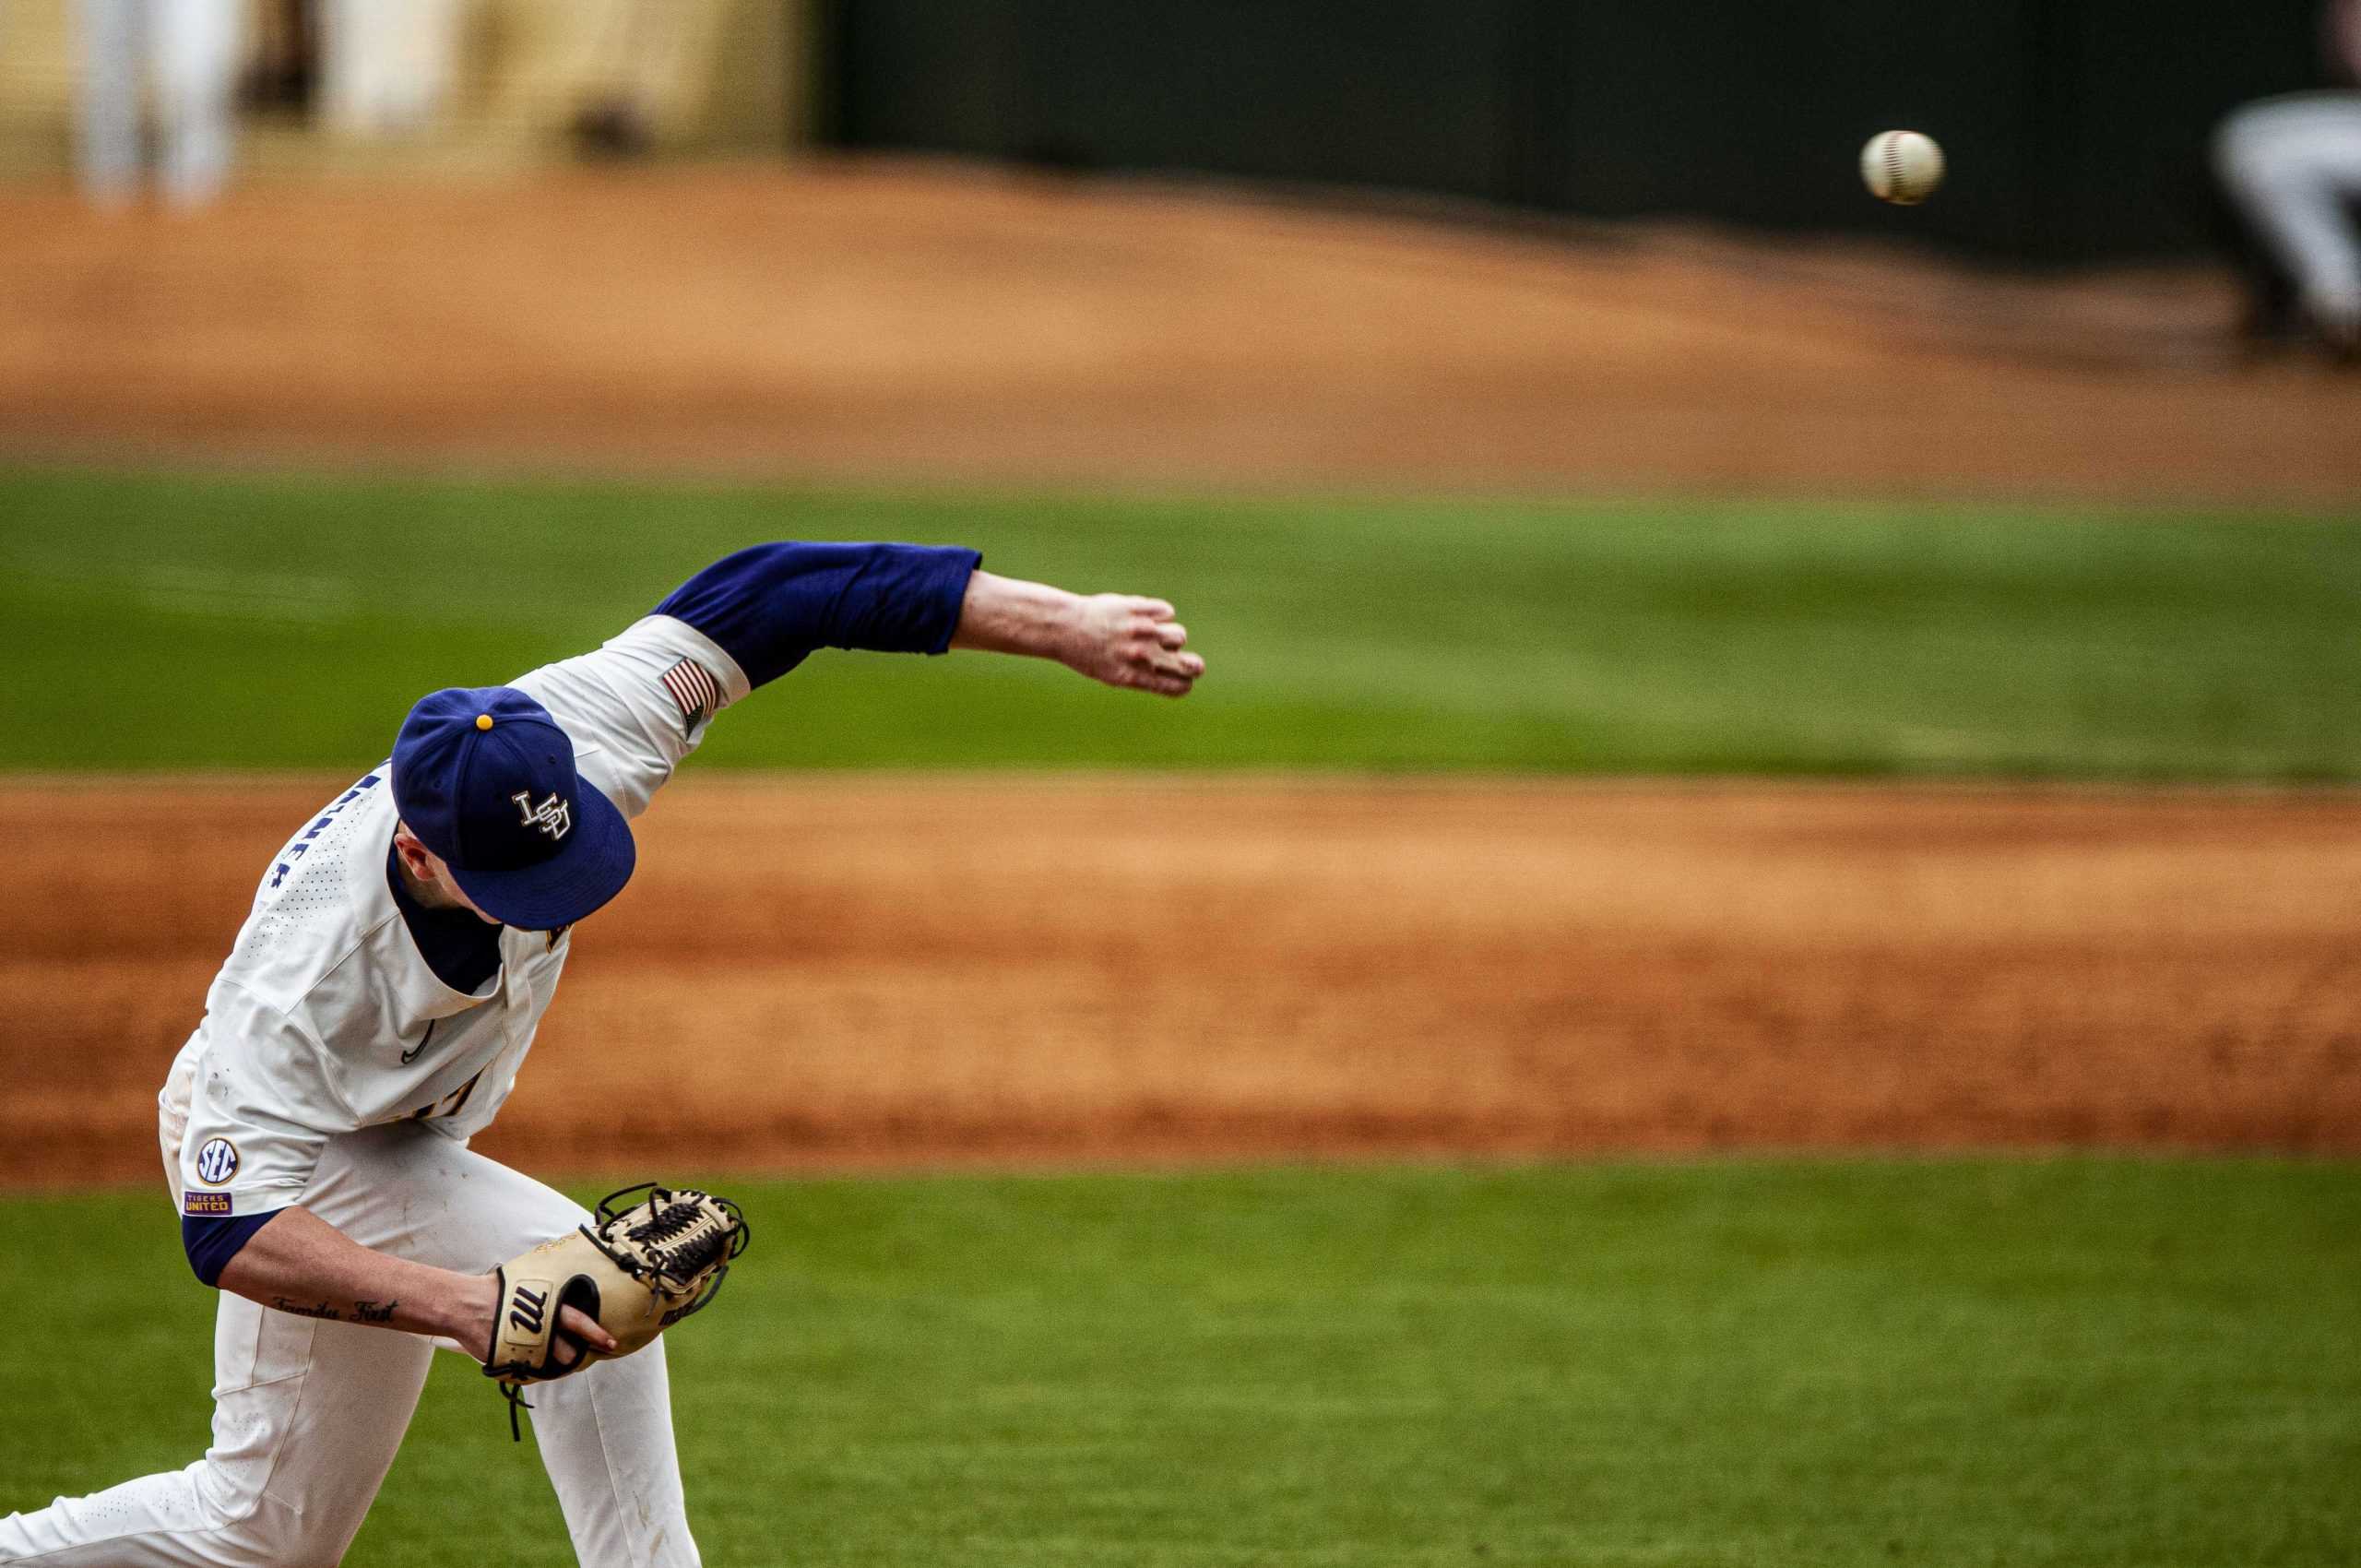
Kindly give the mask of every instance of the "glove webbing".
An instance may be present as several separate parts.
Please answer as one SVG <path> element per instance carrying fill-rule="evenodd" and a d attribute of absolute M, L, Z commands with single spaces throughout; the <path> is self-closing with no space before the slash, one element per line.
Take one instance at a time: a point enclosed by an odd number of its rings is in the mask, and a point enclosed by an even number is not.
<path fill-rule="evenodd" d="M 709 1269 L 713 1271 L 694 1298 L 663 1314 L 665 1327 L 702 1310 L 711 1302 L 730 1271 L 730 1263 L 742 1253 L 751 1240 L 750 1229 L 736 1203 L 705 1194 L 730 1217 L 730 1229 L 692 1234 L 705 1210 L 695 1201 L 670 1202 L 672 1191 L 649 1182 L 617 1191 L 599 1202 L 595 1224 L 579 1227 L 580 1233 L 624 1272 L 678 1293 Z M 647 1193 L 651 1217 L 623 1232 L 624 1239 L 643 1248 L 647 1256 L 628 1254 L 609 1244 L 606 1234 L 640 1204 L 620 1208 L 618 1201 Z M 513 1442 L 521 1443 L 520 1411 L 534 1408 L 523 1396 L 523 1383 L 501 1379 L 498 1384 L 509 1408 Z M 548 1353 L 567 1339 L 575 1345 L 577 1359 L 563 1376 L 579 1369 L 593 1353 L 587 1343 L 569 1336 L 553 1322 Z M 495 1270 L 499 1302 L 504 1307 L 508 1292 L 505 1267 Z M 500 1330 L 496 1318 L 486 1361 L 497 1351 Z M 562 1299 L 552 1309 L 562 1314 L 564 1304 Z"/>

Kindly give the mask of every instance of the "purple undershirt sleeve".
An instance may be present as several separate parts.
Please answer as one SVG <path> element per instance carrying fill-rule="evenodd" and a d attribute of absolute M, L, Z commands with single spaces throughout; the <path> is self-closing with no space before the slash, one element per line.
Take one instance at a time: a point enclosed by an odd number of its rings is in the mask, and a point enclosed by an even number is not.
<path fill-rule="evenodd" d="M 220 1274 L 233 1257 L 262 1227 L 280 1210 L 275 1210 L 266 1214 L 231 1217 L 184 1217 L 182 1221 L 184 1247 L 195 1274 L 205 1285 L 218 1289 Z"/>
<path fill-rule="evenodd" d="M 654 612 L 683 621 L 725 649 L 755 687 L 786 673 L 818 647 L 937 654 L 946 651 L 958 624 L 968 580 L 982 560 L 976 550 L 894 544 L 778 542 L 750 547 L 721 559 L 689 579 L 657 606 Z"/>

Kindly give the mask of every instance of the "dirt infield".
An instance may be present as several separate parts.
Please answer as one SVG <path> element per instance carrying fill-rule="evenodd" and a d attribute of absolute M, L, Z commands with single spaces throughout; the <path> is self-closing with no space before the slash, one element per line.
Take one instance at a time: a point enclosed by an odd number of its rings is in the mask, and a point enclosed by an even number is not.
<path fill-rule="evenodd" d="M 581 929 L 563 996 L 488 1149 L 540 1168 L 633 1169 L 691 1136 L 706 1169 L 1444 1151 L 1506 1153 L 1757 1147 L 2088 1146 L 2361 1151 L 2361 956 L 2350 938 L 2361 863 L 2361 798 L 2331 796 L 1731 787 L 684 780 L 642 823 L 643 873 L 615 907 Z M 0 790 L 0 832 L 14 885 L 0 911 L 1 1174 L 41 1186 L 153 1176 L 153 1095 L 271 853 L 331 783 L 189 786 L 13 785 Z"/>
<path fill-rule="evenodd" d="M 2361 1151 L 2361 798 L 1812 789 L 691 780 L 645 823 L 646 870 L 617 908 L 584 927 L 564 995 L 490 1149 L 552 1168 L 634 1168 L 692 1134 L 708 1168 L 1392 1152 L 2080 1145 Z M 1727 490 L 2264 499 L 2348 504 L 2361 490 L 2361 377 L 2226 361 L 2219 280 L 2182 272 L 2032 283 L 1860 250 L 1802 250 L 1663 232 L 1573 239 L 1113 184 L 874 165 L 802 171 L 682 170 L 510 184 L 255 189 L 201 219 L 94 218 L 58 193 L 0 188 L 0 453 L 554 467 L 949 483 Z M 153 1178 L 152 1098 L 270 854 L 331 785 L 1 783 L 0 1172 L 18 1184 Z"/>
<path fill-rule="evenodd" d="M 515 184 L 296 184 L 254 189 L 198 219 L 93 217 L 61 192 L 0 187 L 0 452 L 271 462 L 293 458 L 692 471 L 949 484 L 1632 489 L 2350 501 L 2361 492 L 2361 379 L 2292 362 L 2241 369 L 2226 356 L 2227 287 L 2203 270 L 2027 282 L 1874 250 L 1761 244 L 1666 231 L 1551 235 L 1128 184 L 870 163 L 803 170 L 678 169 Z"/>

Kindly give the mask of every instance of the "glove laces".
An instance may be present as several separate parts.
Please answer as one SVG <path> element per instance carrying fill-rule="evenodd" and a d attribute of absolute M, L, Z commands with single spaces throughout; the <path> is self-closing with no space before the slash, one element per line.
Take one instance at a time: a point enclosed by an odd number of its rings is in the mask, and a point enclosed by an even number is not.
<path fill-rule="evenodd" d="M 598 1206 L 601 1225 L 612 1224 L 633 1211 L 618 1207 L 623 1200 L 644 1192 L 647 1218 L 623 1229 L 623 1239 L 644 1249 L 658 1269 L 674 1280 L 688 1281 L 716 1263 L 738 1256 L 751 1238 L 742 1217 L 734 1204 L 697 1192 L 681 1194 L 651 1183 L 611 1194 Z"/>
<path fill-rule="evenodd" d="M 659 1246 L 666 1245 L 695 1227 L 704 1217 L 704 1210 L 694 1200 L 677 1200 L 658 1209 L 650 1219 L 630 1229 L 627 1233 L 632 1240 Z"/>

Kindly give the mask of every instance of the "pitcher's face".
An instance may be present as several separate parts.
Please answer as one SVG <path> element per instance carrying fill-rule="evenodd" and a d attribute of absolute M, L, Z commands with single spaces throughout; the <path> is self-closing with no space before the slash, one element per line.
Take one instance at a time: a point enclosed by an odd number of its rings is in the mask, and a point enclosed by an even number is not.
<path fill-rule="evenodd" d="M 451 877 L 446 861 L 428 849 L 405 827 L 397 826 L 394 844 L 405 870 L 409 873 L 421 901 L 431 908 L 455 908 L 467 909 L 487 923 L 497 926 L 503 923 L 476 905 Z"/>

